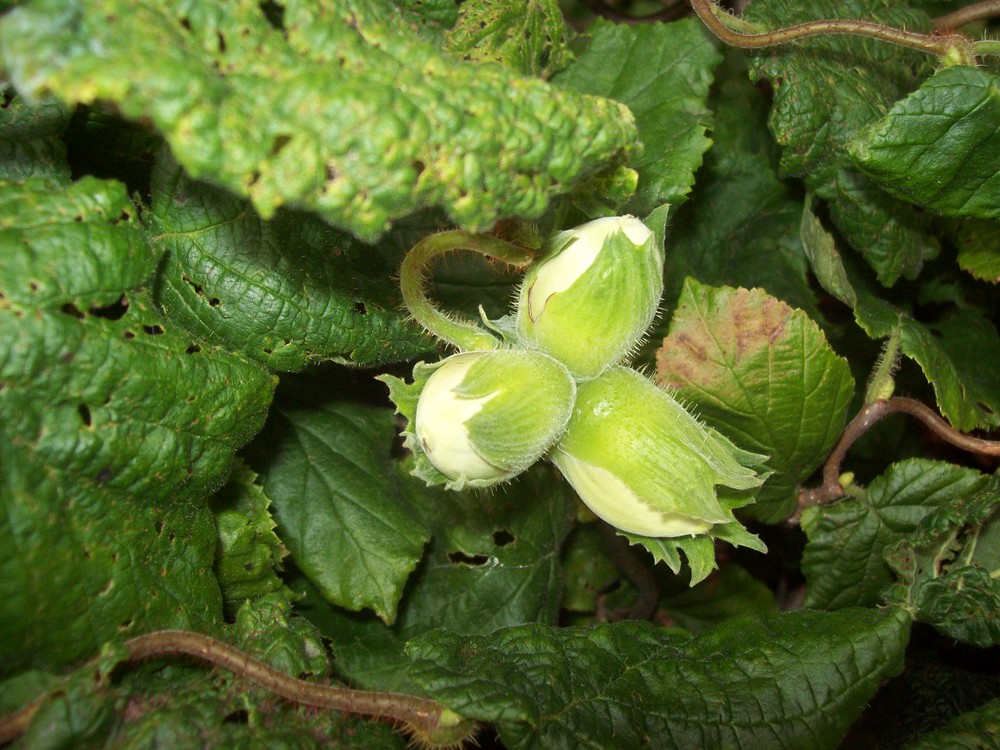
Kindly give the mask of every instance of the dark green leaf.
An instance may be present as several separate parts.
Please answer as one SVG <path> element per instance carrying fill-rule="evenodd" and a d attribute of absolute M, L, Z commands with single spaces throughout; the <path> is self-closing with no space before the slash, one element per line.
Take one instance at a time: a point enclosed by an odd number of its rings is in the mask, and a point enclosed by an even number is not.
<path fill-rule="evenodd" d="M 856 609 L 831 614 L 808 611 L 777 613 L 759 618 L 736 618 L 698 638 L 638 621 L 586 628 L 515 627 L 480 636 L 464 636 L 440 630 L 410 642 L 411 677 L 437 699 L 465 717 L 495 722 L 507 748 L 658 747 L 834 748 L 885 677 L 900 672 L 909 630 L 909 617 L 899 608 L 882 611 Z"/>
<path fill-rule="evenodd" d="M 164 326 L 146 303 L 142 289 L 156 262 L 134 218 L 135 210 L 120 184 L 86 177 L 57 192 L 46 179 L 0 185 L 0 349 L 0 501 L 0 589 L 5 605 L 0 616 L 2 660 L 10 670 L 30 664 L 57 665 L 91 654 L 105 640 L 155 628 L 188 626 L 212 630 L 221 617 L 219 588 L 211 570 L 216 536 L 210 512 L 197 503 L 227 479 L 234 452 L 259 429 L 271 397 L 274 382 L 261 368 L 240 357 L 198 346 Z"/>
<path fill-rule="evenodd" d="M 995 378 L 996 365 L 1000 360 L 1000 338 L 994 325 L 972 309 L 962 310 L 949 319 L 927 324 L 919 322 L 910 314 L 875 296 L 843 260 L 833 239 L 807 207 L 802 218 L 802 236 L 810 262 L 820 284 L 828 291 L 853 309 L 857 322 L 872 339 L 879 339 L 898 334 L 902 353 L 917 362 L 934 390 L 940 411 L 957 429 L 965 430 L 1000 425 L 1000 382 Z"/>
<path fill-rule="evenodd" d="M 632 110 L 644 148 L 641 155 L 632 160 L 632 165 L 639 173 L 639 191 L 626 207 L 630 213 L 645 215 L 664 203 L 678 204 L 685 199 L 694 181 L 694 174 L 711 142 L 705 133 L 712 120 L 706 104 L 713 69 L 722 59 L 703 27 L 695 18 L 678 23 L 629 25 L 598 21 L 589 31 L 592 37 L 589 47 L 567 70 L 555 79 L 559 85 L 579 92 L 611 98 L 626 104 Z"/>
<path fill-rule="evenodd" d="M 929 623 L 951 638 L 982 647 L 1000 643 L 1000 579 L 1000 481 L 994 476 L 982 475 L 970 470 L 964 470 L 969 476 L 969 488 L 925 516 L 914 533 L 886 551 L 886 559 L 901 581 L 890 589 L 888 598 L 907 607 L 918 621 Z"/>
<path fill-rule="evenodd" d="M 658 610 L 659 616 L 674 624 L 696 634 L 709 631 L 730 619 L 746 615 L 762 615 L 775 611 L 777 607 L 774 595 L 763 583 L 753 578 L 744 568 L 734 564 L 722 564 L 718 571 L 696 586 L 670 595 L 661 600 Z"/>
<path fill-rule="evenodd" d="M 868 175 L 894 195 L 946 215 L 1000 219 L 1000 76 L 983 69 L 955 65 L 939 70 L 913 93 L 893 106 L 886 116 L 856 134 L 848 143 L 848 150 L 855 163 Z"/>
<path fill-rule="evenodd" d="M 882 284 L 891 285 L 901 277 L 912 278 L 921 270 L 924 262 L 938 253 L 938 243 L 928 232 L 927 221 L 909 205 L 893 200 L 856 170 L 845 150 L 846 141 L 859 129 L 885 114 L 893 102 L 916 86 L 927 60 L 919 53 L 877 41 L 846 35 L 829 35 L 771 48 L 752 57 L 753 78 L 769 80 L 775 94 L 769 125 L 783 151 L 781 164 L 784 175 L 801 177 L 812 192 L 830 203 L 830 214 L 838 229 L 875 269 Z M 748 9 L 746 19 L 770 29 L 823 18 L 858 18 L 916 31 L 929 27 L 927 16 L 902 4 L 875 0 L 819 0 L 807 4 L 789 0 L 757 0 Z"/>
<path fill-rule="evenodd" d="M 390 453 L 396 430 L 392 411 L 340 401 L 311 408 L 277 410 L 264 438 L 269 447 L 267 464 L 261 468 L 265 491 L 272 501 L 281 539 L 287 544 L 298 567 L 311 579 L 327 600 L 353 611 L 370 608 L 387 623 L 393 623 L 404 585 L 421 558 L 429 528 L 403 497 Z"/>
<path fill-rule="evenodd" d="M 237 464 L 228 483 L 210 500 L 219 540 L 216 552 L 214 569 L 222 590 L 223 599 L 228 612 L 235 611 L 244 601 L 277 591 L 283 585 L 277 574 L 281 567 L 281 560 L 289 553 L 274 532 L 275 524 L 269 510 L 270 501 L 256 482 L 257 475 L 243 464 Z"/>
<path fill-rule="evenodd" d="M 830 505 L 807 508 L 802 517 L 802 526 L 809 540 L 803 556 L 802 567 L 808 582 L 806 601 L 807 606 L 831 609 L 854 606 L 869 606 L 877 604 L 883 591 L 894 580 L 884 560 L 885 553 L 903 538 L 916 530 L 921 520 L 935 509 L 957 503 L 979 490 L 987 479 L 977 472 L 941 462 L 913 459 L 894 464 L 881 476 L 871 482 L 862 499 L 849 497 Z"/>
<path fill-rule="evenodd" d="M 441 627 L 457 633 L 487 633 L 502 627 L 531 622 L 554 624 L 559 612 L 562 576 L 559 551 L 572 522 L 576 504 L 565 484 L 558 483 L 553 468 L 540 465 L 491 493 L 459 492 L 429 488 L 413 477 L 406 483 L 411 503 L 434 529 L 426 557 L 410 581 L 396 621 L 391 628 L 375 618 L 355 615 L 308 601 L 308 615 L 332 641 L 339 669 L 352 680 L 363 687 L 388 690 L 416 690 L 406 676 L 405 643 L 413 637 Z"/>
<path fill-rule="evenodd" d="M 460 5 L 457 22 L 445 36 L 444 50 L 462 59 L 482 62 L 486 61 L 498 63 L 519 74 L 547 78 L 567 65 L 573 58 L 567 44 L 572 34 L 564 21 L 557 0 L 532 0 L 514 3 L 503 0 L 467 0 Z"/>
<path fill-rule="evenodd" d="M 1000 228 L 996 222 L 982 220 L 962 222 L 955 234 L 954 238 L 958 247 L 958 263 L 960 267 L 978 279 L 995 284 L 1000 283 Z"/>
<path fill-rule="evenodd" d="M 65 107 L 53 99 L 46 99 L 34 105 L 27 104 L 23 98 L 15 95 L 0 84 L 0 180 L 22 180 L 32 177 L 50 176 L 56 182 L 68 182 L 71 173 L 66 160 L 66 148 L 60 138 L 69 120 L 69 113 Z"/>
<path fill-rule="evenodd" d="M 671 323 L 670 332 L 657 356 L 658 384 L 676 391 L 681 399 L 692 402 L 701 417 L 744 449 L 769 456 L 765 467 L 774 472 L 750 509 L 755 515 L 774 523 L 794 510 L 797 484 L 810 475 L 823 461 L 841 433 L 854 385 L 847 362 L 833 352 L 819 328 L 803 313 L 758 290 L 706 287 L 688 278 Z"/>
<path fill-rule="evenodd" d="M 953 750 L 982 750 L 995 745 L 1000 736 L 1000 699 L 995 699 L 975 710 L 962 714 L 943 728 L 926 735 L 918 741 L 906 746 L 906 750 L 939 750 L 944 747 Z"/>
<path fill-rule="evenodd" d="M 81 4 L 63 0 L 43 0 L 14 9 L 0 20 L 0 52 L 5 70 L 21 92 L 35 97 L 48 90 L 65 103 L 113 102 L 127 118 L 147 120 L 166 140 L 182 166 L 195 178 L 209 180 L 251 200 L 260 215 L 269 219 L 282 204 L 307 209 L 371 242 L 394 220 L 426 206 L 441 206 L 454 222 L 470 230 L 483 230 L 504 216 L 537 217 L 543 213 L 553 193 L 563 192 L 606 165 L 619 162 L 633 146 L 635 131 L 628 112 L 617 103 L 554 88 L 537 79 L 520 78 L 502 68 L 456 62 L 411 33 L 396 9 L 383 3 L 287 4 L 277 29 L 259 3 L 170 6 L 151 0 L 106 0 Z"/>
<path fill-rule="evenodd" d="M 819 320 L 815 296 L 807 281 L 807 265 L 797 230 L 802 201 L 792 197 L 790 190 L 778 177 L 772 163 L 773 142 L 765 135 L 766 101 L 747 79 L 741 51 L 738 58 L 730 55 L 719 70 L 712 105 L 715 111 L 714 144 L 708 153 L 689 201 L 672 215 L 666 245 L 664 306 L 673 310 L 685 278 L 689 275 L 706 284 L 764 288 L 771 295 L 807 312 L 812 319 Z"/>
<path fill-rule="evenodd" d="M 197 336 L 245 352 L 276 370 L 296 371 L 311 363 L 332 359 L 366 366 L 414 358 L 432 348 L 431 342 L 414 324 L 406 323 L 394 280 L 398 259 L 382 255 L 309 215 L 281 209 L 271 221 L 263 221 L 246 201 L 211 186 L 191 180 L 165 152 L 153 174 L 153 212 L 149 223 L 164 257 L 157 297 L 169 317 Z"/>

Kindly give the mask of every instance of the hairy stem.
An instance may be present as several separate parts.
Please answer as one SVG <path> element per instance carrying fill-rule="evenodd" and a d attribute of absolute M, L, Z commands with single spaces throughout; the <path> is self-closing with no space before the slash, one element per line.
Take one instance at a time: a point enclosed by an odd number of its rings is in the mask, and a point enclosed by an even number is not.
<path fill-rule="evenodd" d="M 847 453 L 856 441 L 884 417 L 894 413 L 905 413 L 918 419 L 936 435 L 950 444 L 969 452 L 1000 457 L 1000 442 L 972 437 L 956 430 L 945 420 L 934 411 L 919 401 L 901 397 L 896 397 L 874 401 L 864 406 L 844 430 L 839 441 L 824 466 L 821 486 L 800 491 L 797 510 L 788 521 L 797 524 L 805 507 L 828 503 L 843 497 L 846 492 L 840 483 L 841 466 Z"/>
<path fill-rule="evenodd" d="M 427 296 L 425 288 L 427 271 L 431 262 L 444 254 L 461 249 L 470 250 L 519 268 L 529 265 L 534 257 L 530 251 L 495 237 L 474 234 L 459 230 L 454 230 L 428 236 L 419 242 L 407 253 L 400 270 L 400 285 L 405 305 L 415 320 L 429 332 L 463 351 L 489 351 L 500 347 L 499 339 L 474 321 L 451 316 L 438 309 Z"/>
<path fill-rule="evenodd" d="M 805 22 L 774 30 L 752 32 L 748 24 L 718 7 L 713 0 L 691 0 L 693 9 L 706 26 L 719 38 L 730 45 L 742 48 L 761 48 L 783 44 L 810 37 L 825 35 L 850 35 L 867 37 L 921 51 L 941 57 L 957 57 L 956 61 L 974 65 L 974 53 L 971 41 L 961 34 L 931 35 L 908 31 L 863 20 L 845 19 L 830 19 Z"/>
<path fill-rule="evenodd" d="M 966 24 L 1000 15 L 1000 0 L 983 0 L 983 1 L 966 6 L 958 10 L 934 19 L 933 24 L 936 30 L 949 31 L 955 30 Z"/>
<path fill-rule="evenodd" d="M 235 647 L 200 633 L 181 630 L 154 631 L 131 639 L 124 643 L 129 663 L 155 657 L 183 655 L 191 656 L 227 670 L 258 685 L 291 702 L 326 709 L 392 720 L 426 734 L 461 723 L 459 717 L 432 700 L 403 694 L 363 691 L 336 685 L 327 685 L 310 682 L 289 676 L 244 653 Z M 0 719 L 0 744 L 11 741 L 23 733 L 44 700 L 44 695 L 19 710 Z"/>

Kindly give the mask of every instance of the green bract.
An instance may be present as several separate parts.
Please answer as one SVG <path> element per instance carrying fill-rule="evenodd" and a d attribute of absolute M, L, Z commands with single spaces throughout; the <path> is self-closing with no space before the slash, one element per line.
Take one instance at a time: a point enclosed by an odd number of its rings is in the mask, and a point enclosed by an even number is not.
<path fill-rule="evenodd" d="M 577 379 L 593 378 L 609 367 L 619 364 L 642 337 L 652 322 L 663 290 L 663 254 L 654 235 L 638 218 L 624 216 L 598 219 L 558 234 L 551 240 L 545 257 L 527 272 L 520 290 L 516 318 L 517 332 L 525 344 L 560 359 Z"/>
<path fill-rule="evenodd" d="M 420 362 L 414 369 L 414 381 L 411 385 L 390 376 L 383 376 L 398 411 L 410 421 L 410 431 L 406 433 L 406 445 L 416 456 L 415 473 L 430 484 L 445 483 L 449 488 L 484 487 L 512 478 L 542 458 L 562 434 L 573 410 L 576 386 L 567 369 L 555 359 L 538 352 L 514 350 L 457 354 L 431 366 Z"/>
<path fill-rule="evenodd" d="M 619 366 L 579 386 L 574 412 L 565 433 L 550 456 L 589 508 L 597 515 L 622 531 L 648 537 L 675 537 L 708 533 L 716 525 L 734 522 L 732 501 L 721 502 L 717 486 L 742 491 L 759 487 L 764 480 L 751 467 L 759 465 L 765 458 L 739 449 L 721 435 L 696 420 L 672 396 L 634 370 Z"/>

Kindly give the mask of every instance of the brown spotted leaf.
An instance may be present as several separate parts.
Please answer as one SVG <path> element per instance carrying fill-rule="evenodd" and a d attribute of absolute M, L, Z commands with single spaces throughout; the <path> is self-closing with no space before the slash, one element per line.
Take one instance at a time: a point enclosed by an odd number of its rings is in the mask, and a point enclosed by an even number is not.
<path fill-rule="evenodd" d="M 763 520 L 775 522 L 788 514 L 794 505 L 795 487 L 822 463 L 841 431 L 854 384 L 847 362 L 833 352 L 820 328 L 806 315 L 758 289 L 752 290 L 705 286 L 690 278 L 685 283 L 668 335 L 657 355 L 657 381 L 662 387 L 675 389 L 679 397 L 694 404 L 698 413 L 710 424 L 745 449 L 770 456 L 766 466 L 774 472 L 759 494 L 753 511 Z"/>

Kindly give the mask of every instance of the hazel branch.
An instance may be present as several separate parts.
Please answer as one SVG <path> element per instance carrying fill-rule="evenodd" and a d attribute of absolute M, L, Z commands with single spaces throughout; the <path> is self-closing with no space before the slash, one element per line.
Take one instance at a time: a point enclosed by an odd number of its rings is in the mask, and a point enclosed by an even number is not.
<path fill-rule="evenodd" d="M 864 406 L 844 430 L 839 441 L 827 460 L 822 473 L 822 483 L 819 487 L 800 490 L 797 510 L 789 519 L 789 523 L 798 523 L 804 509 L 811 506 L 829 503 L 844 496 L 846 490 L 840 485 L 841 466 L 847 453 L 856 441 L 884 417 L 894 413 L 905 413 L 918 419 L 938 437 L 963 450 L 984 455 L 1000 457 L 1000 441 L 985 440 L 967 435 L 956 430 L 937 413 L 919 401 L 901 397 L 895 397 L 875 401 Z"/>
<path fill-rule="evenodd" d="M 123 643 L 130 663 L 156 657 L 187 655 L 228 670 L 293 703 L 349 713 L 392 720 L 425 735 L 443 729 L 457 728 L 464 720 L 430 699 L 396 693 L 363 691 L 336 685 L 319 684 L 292 677 L 246 654 L 235 647 L 201 633 L 181 630 L 154 631 L 131 639 Z M 0 744 L 14 740 L 26 730 L 36 712 L 44 702 L 44 697 L 31 702 L 16 712 L 0 718 Z"/>
<path fill-rule="evenodd" d="M 953 31 L 969 23 L 990 18 L 996 16 L 1000 16 L 1000 0 L 985 0 L 966 6 L 948 14 L 933 19 L 933 25 L 935 29 L 943 31 Z"/>
<path fill-rule="evenodd" d="M 957 62 L 973 65 L 975 61 L 975 53 L 971 40 L 958 33 L 928 35 L 887 26 L 863 20 L 847 19 L 828 19 L 805 22 L 774 30 L 754 31 L 746 22 L 719 8 L 713 0 L 690 0 L 694 11 L 710 31 L 727 44 L 742 48 L 764 48 L 820 35 L 847 35 L 867 37 L 932 54 L 939 57 L 953 59 Z"/>
<path fill-rule="evenodd" d="M 425 289 L 427 273 L 431 262 L 440 256 L 456 250 L 470 250 L 519 268 L 529 265 L 534 257 L 530 251 L 495 237 L 454 230 L 431 235 L 418 242 L 405 256 L 400 272 L 400 285 L 404 303 L 414 319 L 430 333 L 464 351 L 488 351 L 496 349 L 501 345 L 499 339 L 474 321 L 455 317 L 445 313 L 435 306 L 428 297 Z"/>

